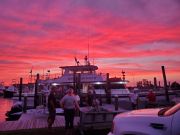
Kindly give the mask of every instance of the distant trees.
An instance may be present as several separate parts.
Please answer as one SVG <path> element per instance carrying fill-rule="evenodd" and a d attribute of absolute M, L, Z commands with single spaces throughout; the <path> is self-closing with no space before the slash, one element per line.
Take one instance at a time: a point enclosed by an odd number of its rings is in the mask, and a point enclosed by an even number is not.
<path fill-rule="evenodd" d="M 150 88 L 154 88 L 154 85 L 151 83 L 152 82 L 146 79 L 142 79 L 142 81 L 138 81 L 137 83 L 137 87 L 140 88 L 147 88 L 145 89 Z"/>
<path fill-rule="evenodd" d="M 174 90 L 180 90 L 180 84 L 175 81 L 175 83 L 174 81 L 171 85 L 171 89 Z"/>
<path fill-rule="evenodd" d="M 137 83 L 137 87 L 140 89 L 153 89 L 154 87 L 155 86 L 151 83 L 152 82 L 146 79 L 142 79 L 142 81 L 138 81 Z M 174 81 L 175 82 L 172 82 L 170 86 L 168 86 L 169 89 L 176 90 L 180 90 L 180 84 L 178 82 Z M 157 88 L 161 88 L 159 85 Z"/>

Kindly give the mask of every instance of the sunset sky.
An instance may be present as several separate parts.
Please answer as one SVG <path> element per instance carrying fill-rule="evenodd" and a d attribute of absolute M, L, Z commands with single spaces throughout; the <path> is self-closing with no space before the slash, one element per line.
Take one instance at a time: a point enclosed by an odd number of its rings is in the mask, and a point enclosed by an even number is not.
<path fill-rule="evenodd" d="M 132 86 L 135 82 L 145 78 L 152 81 L 155 76 L 158 80 L 162 81 L 161 65 L 165 66 L 168 81 L 180 81 L 180 0 L 0 0 L 0 82 L 3 81 L 7 84 L 11 84 L 13 78 L 18 81 L 21 76 L 27 81 L 31 67 L 34 74 L 39 73 L 42 75 L 44 70 L 45 75 L 49 69 L 51 74 L 60 73 L 59 66 L 75 65 L 74 58 L 76 56 L 82 65 L 84 56 L 88 54 L 88 43 L 89 45 L 89 51 L 90 61 L 99 67 L 99 72 L 108 73 L 112 76 L 121 76 L 121 71 L 126 70 L 126 77 Z"/>

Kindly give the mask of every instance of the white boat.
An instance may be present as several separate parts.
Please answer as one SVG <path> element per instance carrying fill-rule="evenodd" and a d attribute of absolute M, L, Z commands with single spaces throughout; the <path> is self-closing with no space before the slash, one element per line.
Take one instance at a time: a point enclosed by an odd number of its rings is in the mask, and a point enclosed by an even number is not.
<path fill-rule="evenodd" d="M 58 78 L 54 79 L 41 80 L 40 83 L 42 85 L 51 86 L 51 85 L 64 87 L 63 88 L 63 89 L 67 89 L 67 86 L 73 86 L 77 89 L 78 89 L 80 93 L 87 93 L 88 91 L 89 86 L 93 86 L 95 90 L 96 94 L 100 94 L 102 95 L 106 94 L 107 84 L 107 82 L 109 80 L 110 85 L 109 89 L 111 89 L 111 94 L 114 95 L 129 94 L 129 91 L 125 86 L 128 81 L 124 79 L 116 78 L 110 78 L 107 80 L 107 74 L 97 73 L 96 71 L 98 70 L 98 66 L 92 65 L 91 66 L 90 62 L 85 59 L 85 65 L 81 65 L 77 64 L 76 66 L 66 66 L 60 67 L 62 70 L 62 76 Z"/>

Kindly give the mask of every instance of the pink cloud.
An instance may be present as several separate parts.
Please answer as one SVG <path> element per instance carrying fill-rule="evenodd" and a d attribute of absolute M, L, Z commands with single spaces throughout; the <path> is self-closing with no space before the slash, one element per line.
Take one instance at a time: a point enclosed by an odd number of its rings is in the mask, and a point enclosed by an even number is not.
<path fill-rule="evenodd" d="M 0 47 L 1 51 L 0 55 L 1 75 L 0 80 L 8 80 L 8 78 L 18 77 L 18 75 L 27 76 L 24 71 L 28 70 L 33 64 L 36 71 L 41 71 L 44 67 L 48 69 L 57 67 L 60 65 L 69 65 L 74 64 L 73 58 L 76 56 L 82 61 L 85 54 L 87 56 L 88 46 L 89 45 L 91 59 L 103 59 L 99 66 L 101 67 L 103 72 L 111 72 L 113 76 L 121 71 L 121 66 L 131 72 L 135 72 L 139 78 L 142 76 L 149 77 L 160 72 L 156 68 L 149 69 L 154 64 L 159 66 L 162 65 L 167 65 L 171 75 L 171 79 L 175 78 L 178 79 L 179 69 L 179 61 L 180 41 L 179 37 L 180 33 L 178 7 L 179 2 L 166 0 L 162 2 L 159 0 L 157 2 L 140 0 L 133 2 L 123 0 L 119 1 L 100 0 L 98 1 L 92 0 L 82 1 L 84 0 L 74 1 L 42 1 L 27 1 L 21 2 L 17 0 L 9 0 L 1 2 L 0 8 L 0 17 L 2 18 L 0 21 Z M 123 59 L 127 61 L 121 63 L 114 60 L 108 61 L 109 57 L 111 59 Z M 140 63 L 139 58 L 143 58 L 145 62 Z M 116 68 L 107 65 L 113 64 Z M 16 64 L 13 63 L 17 63 L 17 67 L 12 69 Z M 6 60 L 12 62 L 3 62 Z M 101 66 L 105 63 L 105 67 Z"/>

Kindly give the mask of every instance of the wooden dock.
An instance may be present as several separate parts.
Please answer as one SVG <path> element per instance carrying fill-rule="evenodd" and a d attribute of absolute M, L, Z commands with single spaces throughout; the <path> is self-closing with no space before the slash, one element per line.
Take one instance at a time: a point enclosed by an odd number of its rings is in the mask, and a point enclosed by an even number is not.
<path fill-rule="evenodd" d="M 12 133 L 19 132 L 19 133 L 28 131 L 32 132 L 34 130 L 38 130 L 37 133 L 42 130 L 44 135 L 44 132 L 45 134 L 47 130 L 44 129 L 48 129 L 48 125 L 47 121 L 48 115 L 48 111 L 45 109 L 30 109 L 32 110 L 27 110 L 27 112 L 22 114 L 19 120 L 15 121 L 9 121 L 1 122 L 0 125 L 0 134 L 6 135 L 7 132 L 8 133 Z M 99 123 L 102 118 L 103 122 L 101 122 L 107 124 L 107 120 L 110 125 L 109 127 L 110 129 L 111 125 L 114 115 L 112 115 L 112 117 L 111 118 L 108 114 L 112 112 L 113 114 L 115 113 L 117 113 L 126 112 L 127 110 L 120 108 L 119 107 L 117 111 L 114 110 L 114 105 L 110 105 L 104 104 L 103 107 L 105 109 L 108 111 L 107 117 L 103 117 L 105 116 L 105 111 L 103 115 L 101 112 L 91 112 L 94 117 L 93 117 L 95 120 L 96 118 Z M 55 121 L 53 125 L 53 128 L 56 129 L 64 130 L 65 124 L 65 120 L 63 114 L 62 116 L 63 110 L 61 109 L 57 109 L 56 112 L 60 115 L 56 115 L 56 117 Z M 88 118 L 91 120 L 91 118 L 89 117 L 76 117 L 74 119 L 74 126 L 79 128 L 83 130 L 85 128 L 81 128 L 84 126 L 82 122 L 86 122 L 86 118 L 88 121 Z M 85 109 L 88 113 L 88 109 L 92 109 L 92 107 L 83 107 L 79 110 Z M 96 122 L 94 121 L 90 122 L 93 123 Z M 105 126 L 101 126 L 102 128 L 104 127 L 105 129 Z M 97 113 L 98 113 L 96 117 L 95 114 Z M 82 116 L 81 114 L 80 116 Z M 7 134 L 8 135 L 10 134 Z"/>
<path fill-rule="evenodd" d="M 32 111 L 27 111 L 27 113 L 22 114 L 22 115 L 18 121 L 9 121 L 1 122 L 0 125 L 0 132 L 11 131 L 24 130 L 28 129 L 32 129 L 47 128 L 48 126 L 47 122 L 48 114 L 46 113 L 42 110 L 30 110 Z M 53 127 L 65 127 L 65 121 L 64 116 L 57 115 L 55 121 L 53 125 Z M 79 122 L 79 117 L 75 117 L 74 122 L 74 126 L 77 126 Z"/>

